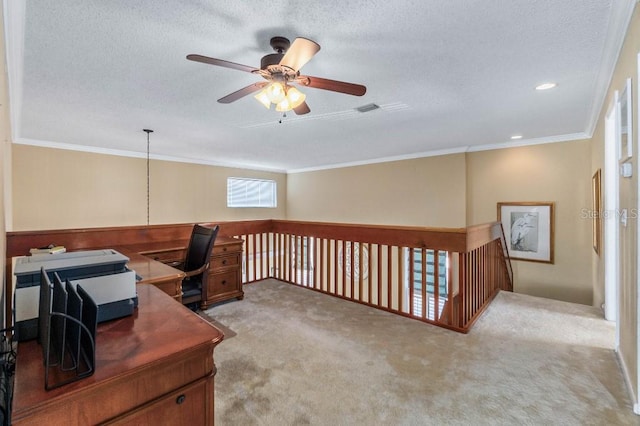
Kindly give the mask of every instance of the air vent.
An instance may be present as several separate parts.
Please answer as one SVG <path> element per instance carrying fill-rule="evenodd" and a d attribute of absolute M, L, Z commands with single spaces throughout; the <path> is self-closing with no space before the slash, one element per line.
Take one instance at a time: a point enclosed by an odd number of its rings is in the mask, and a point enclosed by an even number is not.
<path fill-rule="evenodd" d="M 356 108 L 355 109 L 360 112 L 363 113 L 375 110 L 380 108 L 381 107 L 374 103 L 370 103 Z"/>

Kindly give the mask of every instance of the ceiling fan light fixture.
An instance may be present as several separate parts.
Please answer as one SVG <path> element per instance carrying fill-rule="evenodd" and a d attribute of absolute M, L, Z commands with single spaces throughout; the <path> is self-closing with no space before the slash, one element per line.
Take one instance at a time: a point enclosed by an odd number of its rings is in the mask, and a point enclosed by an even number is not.
<path fill-rule="evenodd" d="M 306 99 L 306 95 L 301 92 L 295 87 L 289 87 L 286 97 L 292 109 L 294 109 L 301 105 Z"/>
<path fill-rule="evenodd" d="M 276 111 L 281 112 L 285 112 L 289 111 L 293 108 L 289 100 L 286 97 L 276 104 Z"/>
<path fill-rule="evenodd" d="M 268 97 L 271 102 L 277 104 L 282 101 L 285 97 L 286 93 L 284 88 L 282 84 L 278 82 L 273 82 L 265 89 Z"/>
<path fill-rule="evenodd" d="M 257 100 L 269 110 L 271 106 L 271 102 L 266 91 L 266 89 L 263 89 L 256 95 L 253 97 Z"/>

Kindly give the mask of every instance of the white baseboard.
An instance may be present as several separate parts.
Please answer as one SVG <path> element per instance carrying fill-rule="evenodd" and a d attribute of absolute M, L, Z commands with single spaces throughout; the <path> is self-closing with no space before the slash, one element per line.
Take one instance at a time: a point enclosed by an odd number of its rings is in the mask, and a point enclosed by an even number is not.
<path fill-rule="evenodd" d="M 632 382 L 630 379 L 629 373 L 623 358 L 620 353 L 619 348 L 615 349 L 616 356 L 624 377 L 625 383 L 633 404 L 633 411 L 636 415 L 640 415 L 640 403 L 637 398 L 635 390 L 633 388 Z"/>

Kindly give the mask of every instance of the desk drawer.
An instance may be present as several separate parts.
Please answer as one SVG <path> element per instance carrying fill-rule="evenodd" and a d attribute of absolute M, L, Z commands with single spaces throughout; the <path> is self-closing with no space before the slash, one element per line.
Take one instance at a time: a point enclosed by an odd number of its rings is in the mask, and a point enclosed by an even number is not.
<path fill-rule="evenodd" d="M 238 280 L 238 271 L 234 269 L 227 272 L 211 274 L 209 275 L 208 286 L 209 290 L 208 294 L 212 296 L 237 291 L 239 283 Z"/>
<path fill-rule="evenodd" d="M 154 260 L 164 263 L 179 262 L 183 262 L 186 254 L 186 249 L 174 249 L 176 250 L 171 250 L 154 252 L 150 252 L 144 253 L 147 257 L 149 257 Z"/>
<path fill-rule="evenodd" d="M 225 254 L 230 253 L 242 253 L 242 241 L 237 243 L 225 244 L 214 244 L 213 250 L 212 252 L 212 256 Z"/>
<path fill-rule="evenodd" d="M 194 426 L 213 424 L 213 375 L 208 378 L 201 380 L 154 401 L 106 424 L 111 425 L 137 425 L 170 424 L 174 425 L 181 424 Z"/>
<path fill-rule="evenodd" d="M 235 266 L 237 267 L 240 263 L 240 256 L 237 254 L 231 254 L 233 255 L 216 256 L 212 258 L 210 267 L 214 272 L 219 269 L 224 268 Z"/>

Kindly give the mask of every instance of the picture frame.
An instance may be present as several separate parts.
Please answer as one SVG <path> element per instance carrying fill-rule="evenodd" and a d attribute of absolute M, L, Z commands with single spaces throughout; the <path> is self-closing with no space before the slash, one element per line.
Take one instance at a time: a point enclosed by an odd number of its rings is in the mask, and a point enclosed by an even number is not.
<path fill-rule="evenodd" d="M 498 202 L 497 207 L 497 216 L 503 227 L 507 244 L 508 252 L 512 260 L 520 260 L 553 264 L 554 260 L 554 202 Z"/>
<path fill-rule="evenodd" d="M 601 169 L 598 169 L 592 177 L 592 200 L 593 204 L 592 221 L 592 238 L 593 248 L 596 254 L 600 254 L 601 241 L 602 207 L 601 182 Z"/>
<path fill-rule="evenodd" d="M 617 127 L 618 135 L 617 134 L 618 144 L 619 162 L 627 162 L 633 155 L 633 149 L 632 136 L 633 138 L 632 125 L 633 121 L 632 116 L 632 82 L 631 78 L 628 78 L 618 100 L 619 115 L 619 122 Z"/>

